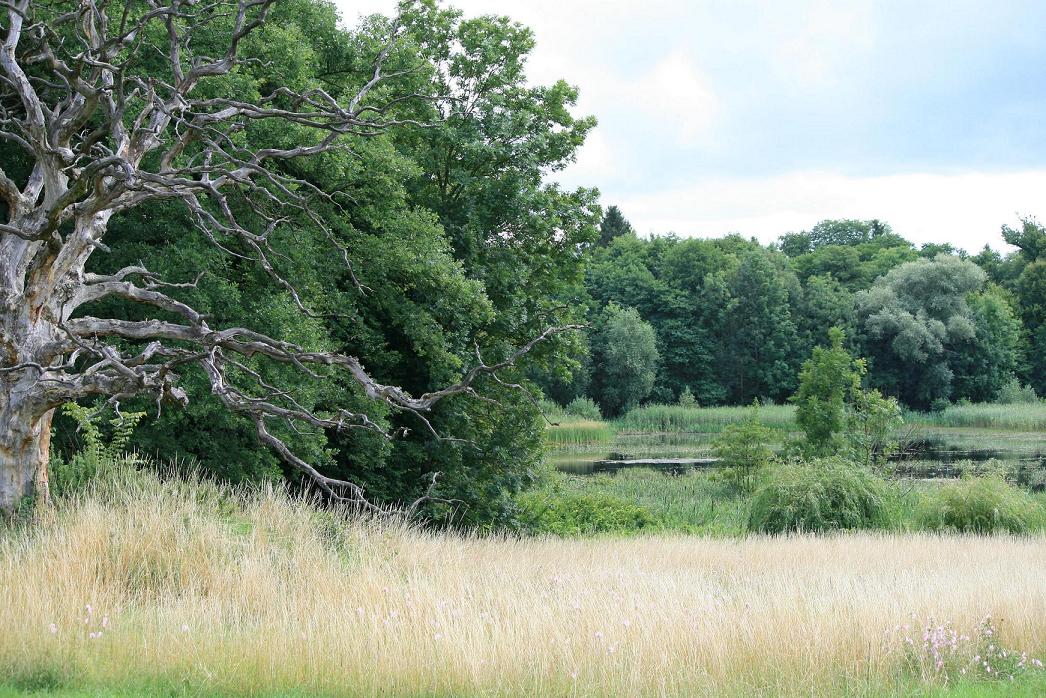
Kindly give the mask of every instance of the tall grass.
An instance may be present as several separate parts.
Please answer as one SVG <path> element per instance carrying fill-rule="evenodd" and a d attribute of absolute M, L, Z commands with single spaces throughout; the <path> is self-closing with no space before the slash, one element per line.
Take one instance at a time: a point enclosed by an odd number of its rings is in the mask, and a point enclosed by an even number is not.
<path fill-rule="evenodd" d="M 923 413 L 910 413 L 906 415 L 906 422 L 927 426 L 983 428 L 1026 431 L 1046 431 L 1046 402 L 1041 401 L 1035 403 L 1013 404 L 1001 404 L 989 403 L 952 405 L 939 412 Z"/>
<path fill-rule="evenodd" d="M 6 530 L 0 537 L 0 682 L 25 687 L 173 687 L 185 694 L 263 695 L 281 690 L 295 695 L 390 696 L 862 695 L 900 692 L 945 682 L 905 638 L 919 639 L 924 622 L 947 622 L 968 634 L 987 613 L 1003 620 L 993 642 L 1041 655 L 1046 648 L 1046 545 L 1041 538 L 862 535 L 714 540 L 671 536 L 590 540 L 484 538 L 420 532 L 401 525 L 355 522 L 274 490 L 234 492 L 202 482 L 159 481 L 150 475 L 125 473 L 62 505 L 32 528 Z M 961 645 L 962 659 L 969 664 L 975 648 Z"/>
<path fill-rule="evenodd" d="M 565 476 L 561 485 L 566 492 L 604 494 L 638 505 L 650 512 L 663 528 L 705 535 L 740 535 L 744 533 L 749 504 L 729 486 L 711 472 L 692 470 L 675 476 L 647 468 L 626 468 L 615 473 L 590 476 Z"/>
<path fill-rule="evenodd" d="M 615 422 L 619 431 L 632 432 L 719 432 L 729 425 L 742 422 L 751 415 L 752 408 L 748 406 L 716 407 L 685 407 L 677 405 L 648 405 L 631 410 Z M 774 430 L 787 431 L 795 429 L 795 407 L 790 405 L 768 405 L 759 408 L 759 418 L 764 425 Z"/>
<path fill-rule="evenodd" d="M 545 431 L 546 442 L 550 445 L 556 447 L 569 447 L 592 446 L 608 444 L 614 439 L 614 431 L 609 424 L 601 421 L 580 419 L 571 421 L 564 421 L 547 427 Z"/>

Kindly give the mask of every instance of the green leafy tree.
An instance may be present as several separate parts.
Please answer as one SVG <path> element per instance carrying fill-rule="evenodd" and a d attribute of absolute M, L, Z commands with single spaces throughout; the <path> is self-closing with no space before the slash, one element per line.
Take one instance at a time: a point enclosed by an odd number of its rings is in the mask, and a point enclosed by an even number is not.
<path fill-rule="evenodd" d="M 809 455 L 816 456 L 832 455 L 839 452 L 848 422 L 850 406 L 861 389 L 861 379 L 866 370 L 863 360 L 853 358 L 843 346 L 844 334 L 840 328 L 833 328 L 829 333 L 830 347 L 815 346 L 811 357 L 803 365 L 799 378 L 799 389 L 791 399 L 797 405 L 796 420 L 805 435 L 804 451 Z"/>
<path fill-rule="evenodd" d="M 659 358 L 656 343 L 656 334 L 652 326 L 643 320 L 634 308 L 624 308 L 612 303 L 604 311 L 602 324 L 595 337 L 593 385 L 597 401 L 605 415 L 616 415 L 630 407 L 638 404 L 649 395 L 655 380 Z"/>
<path fill-rule="evenodd" d="M 973 337 L 958 344 L 950 355 L 950 368 L 954 375 L 954 398 L 986 403 L 995 400 L 1003 386 L 1010 381 L 1020 365 L 1022 350 L 1022 326 L 1004 291 L 996 286 L 989 286 L 985 290 L 970 297 L 969 302 L 975 325 L 975 332 Z"/>
<path fill-rule="evenodd" d="M 844 219 L 828 219 L 819 222 L 811 228 L 808 234 L 812 247 L 835 246 L 852 246 L 867 242 L 879 237 L 891 234 L 892 230 L 889 225 L 876 219 L 868 220 Z"/>
<path fill-rule="evenodd" d="M 866 362 L 860 358 L 853 358 L 844 345 L 844 334 L 840 328 L 833 328 L 829 333 L 830 347 L 815 347 L 810 359 L 805 362 L 801 372 L 799 389 L 791 399 L 797 404 L 796 419 L 805 436 L 801 448 L 805 457 L 837 456 L 849 458 L 867 467 L 881 465 L 897 448 L 897 433 L 903 423 L 897 399 L 883 397 L 878 390 L 864 391 L 861 382 L 866 372 Z"/>
<path fill-rule="evenodd" d="M 612 205 L 605 212 L 599 227 L 599 237 L 598 244 L 601 246 L 607 246 L 616 238 L 625 235 L 635 235 L 635 231 L 632 226 L 623 215 L 618 207 Z"/>
<path fill-rule="evenodd" d="M 896 453 L 900 445 L 900 431 L 904 423 L 900 406 L 896 398 L 883 396 L 878 389 L 866 391 L 856 391 L 847 415 L 846 436 L 851 456 L 854 461 L 870 468 L 882 468 L 889 457 Z"/>
<path fill-rule="evenodd" d="M 818 344 L 829 340 L 829 331 L 837 327 L 843 330 L 848 349 L 856 350 L 857 322 L 855 300 L 855 295 L 831 275 L 823 276 L 810 276 L 803 285 L 802 294 L 795 311 L 797 327 L 801 339 L 808 353 Z"/>
<path fill-rule="evenodd" d="M 948 398 L 952 394 L 954 374 L 949 365 L 949 354 L 955 347 L 976 338 L 976 318 L 968 301 L 969 295 L 980 290 L 986 279 L 985 273 L 973 263 L 954 256 L 941 255 L 932 260 L 921 259 L 901 265 L 879 279 L 871 289 L 858 294 L 857 303 L 865 355 L 870 359 L 870 378 L 873 385 L 915 407 L 925 408 L 935 400 Z"/>
<path fill-rule="evenodd" d="M 365 375 L 408 396 L 423 395 L 459 381 L 480 359 L 496 363 L 546 326 L 581 316 L 582 251 L 596 239 L 597 210 L 594 191 L 567 192 L 544 182 L 544 174 L 568 164 L 594 121 L 570 115 L 577 91 L 565 84 L 529 86 L 522 69 L 533 41 L 528 31 L 502 18 L 467 19 L 427 2 L 403 3 L 399 21 L 375 15 L 351 33 L 341 29 L 333 5 L 309 0 L 250 3 L 246 14 L 269 13 L 238 42 L 236 69 L 209 76 L 194 87 L 192 99 L 294 109 L 293 94 L 324 94 L 343 108 L 373 78 L 374 56 L 383 56 L 385 73 L 357 107 L 374 117 L 374 126 L 333 130 L 335 147 L 315 147 L 323 139 L 309 122 L 247 117 L 213 122 L 214 129 L 230 128 L 236 151 L 225 140 L 220 153 L 238 158 L 305 148 L 307 157 L 278 157 L 250 171 L 265 182 L 222 198 L 238 226 L 202 236 L 195 225 L 215 209 L 187 210 L 177 198 L 158 197 L 117 213 L 104 232 L 108 254 L 92 254 L 86 272 L 105 277 L 139 265 L 150 270 L 140 283 L 171 280 L 185 285 L 152 287 L 201 313 L 211 328 L 243 325 L 279 346 L 314 356 L 340 354 L 367 366 Z M 427 491 L 436 473 L 442 473 L 432 494 L 455 504 L 426 503 L 423 514 L 480 526 L 511 522 L 515 492 L 534 481 L 540 460 L 542 430 L 530 399 L 480 375 L 474 385 L 496 403 L 453 394 L 419 413 L 376 400 L 354 378 L 329 374 L 304 377 L 293 360 L 273 361 L 253 351 L 223 365 L 226 381 L 275 398 L 284 409 L 305 410 L 322 419 L 294 429 L 266 416 L 266 433 L 328 477 L 357 484 L 374 503 L 410 502 Z M 134 443 L 146 453 L 197 456 L 206 469 L 233 481 L 299 477 L 296 466 L 259 447 L 259 426 L 223 405 L 204 366 L 192 361 L 178 363 L 178 389 L 193 397 L 185 410 L 169 407 L 140 426 Z M 224 56 L 236 13 L 185 7 L 208 17 L 191 42 L 195 56 Z M 169 315 L 115 293 L 84 306 L 83 313 L 138 324 Z M 136 76 L 169 78 L 167 35 L 160 18 L 142 50 L 150 59 L 135 63 Z M 558 365 L 581 341 L 557 337 L 534 348 L 531 365 Z M 525 382 L 525 368 L 506 367 L 499 377 L 506 383 Z M 366 428 L 341 431 L 337 416 L 346 414 Z M 155 394 L 128 402 L 155 413 Z M 130 352 L 137 342 L 117 338 L 112 348 Z M 270 265 L 258 264 L 252 242 L 260 244 Z M 5 174 L 21 162 L 3 152 Z M 249 235 L 274 225 L 259 242 Z M 278 204 L 289 190 L 292 206 Z"/>
<path fill-rule="evenodd" d="M 767 469 L 774 459 L 774 453 L 769 444 L 773 436 L 771 430 L 764 426 L 759 419 L 759 409 L 757 401 L 748 416 L 740 423 L 727 425 L 713 444 L 713 452 L 720 460 L 722 477 L 741 492 L 752 492 Z"/>
<path fill-rule="evenodd" d="M 721 352 L 729 398 L 736 403 L 748 402 L 756 398 L 784 399 L 794 391 L 798 365 L 799 336 L 791 314 L 793 295 L 798 297 L 799 283 L 786 267 L 776 266 L 766 251 L 745 254 L 727 282 L 730 296 L 725 313 Z"/>

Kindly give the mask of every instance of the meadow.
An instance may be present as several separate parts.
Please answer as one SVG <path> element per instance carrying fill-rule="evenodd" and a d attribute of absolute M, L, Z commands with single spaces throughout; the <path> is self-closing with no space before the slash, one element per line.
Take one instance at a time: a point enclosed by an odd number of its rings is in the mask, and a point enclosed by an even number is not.
<path fill-rule="evenodd" d="M 0 547 L 0 696 L 32 691 L 65 695 L 619 696 L 1038 695 L 1046 686 L 1038 665 L 1046 651 L 1046 543 L 1039 537 L 858 533 L 823 536 L 708 538 L 674 535 L 584 539 L 495 537 L 421 531 L 395 521 L 355 520 L 270 488 L 238 491 L 205 482 L 165 479 L 122 466 L 42 515 L 34 528 L 8 528 Z"/>

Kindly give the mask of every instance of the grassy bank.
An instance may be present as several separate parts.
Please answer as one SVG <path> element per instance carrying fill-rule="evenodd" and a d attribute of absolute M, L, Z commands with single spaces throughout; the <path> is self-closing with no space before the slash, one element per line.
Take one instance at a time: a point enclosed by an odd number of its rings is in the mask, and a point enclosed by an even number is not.
<path fill-rule="evenodd" d="M 1041 538 L 872 535 L 711 540 L 672 536 L 588 540 L 483 538 L 421 533 L 402 526 L 354 523 L 272 490 L 239 495 L 204 483 L 160 482 L 147 474 L 107 479 L 81 498 L 49 514 L 33 529 L 8 530 L 0 543 L 0 673 L 9 689 L 159 691 L 165 686 L 191 694 L 416 696 L 629 695 L 905 695 L 976 678 L 976 685 L 995 685 L 972 659 L 988 650 L 976 628 L 986 614 L 999 619 L 991 644 L 1041 656 L 1046 650 L 1046 544 Z M 940 670 L 920 643 L 924 628 L 945 624 L 963 637 Z"/>
<path fill-rule="evenodd" d="M 558 498 L 603 497 L 638 507 L 649 515 L 650 521 L 638 529 L 628 527 L 630 521 L 625 520 L 621 526 L 602 529 L 598 532 L 620 534 L 641 533 L 650 529 L 716 537 L 739 537 L 748 534 L 747 522 L 752 498 L 740 494 L 712 470 L 692 470 L 677 475 L 646 468 L 627 468 L 612 474 L 577 475 L 563 474 L 553 475 L 542 491 L 550 504 Z M 901 480 L 885 482 L 885 517 L 880 530 L 896 533 L 928 532 L 934 526 L 931 514 L 942 507 L 941 494 L 954 483 L 948 480 Z M 1027 532 L 1037 535 L 1046 534 L 1046 493 L 1017 494 L 1025 519 Z M 975 502 L 972 494 L 964 490 L 959 499 L 961 507 L 968 513 L 979 507 L 991 509 L 1002 502 Z M 967 463 L 972 475 L 986 465 Z M 589 532 L 582 521 L 577 524 L 581 532 Z"/>

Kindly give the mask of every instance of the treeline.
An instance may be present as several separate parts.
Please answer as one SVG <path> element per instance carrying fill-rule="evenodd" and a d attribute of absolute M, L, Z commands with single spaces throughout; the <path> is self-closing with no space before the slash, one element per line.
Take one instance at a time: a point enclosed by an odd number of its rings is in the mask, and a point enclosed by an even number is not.
<path fill-rule="evenodd" d="M 604 214 L 599 242 L 590 250 L 583 293 L 591 326 L 585 352 L 567 375 L 538 377 L 548 395 L 563 404 L 579 396 L 591 396 L 609 416 L 644 401 L 670 403 L 682 400 L 707 405 L 751 403 L 754 399 L 782 402 L 796 391 L 801 365 L 815 346 L 827 344 L 830 328 L 842 328 L 850 352 L 868 359 L 867 384 L 913 408 L 926 409 L 957 401 L 991 401 L 1005 389 L 1012 400 L 1046 390 L 1046 229 L 1030 218 L 1019 229 L 1003 228 L 1003 236 L 1018 250 L 1005 256 L 987 247 L 974 257 L 949 245 L 915 245 L 878 220 L 825 220 L 807 231 L 785 235 L 768 247 L 737 235 L 716 239 L 683 239 L 670 235 L 640 239 L 616 206 Z"/>

